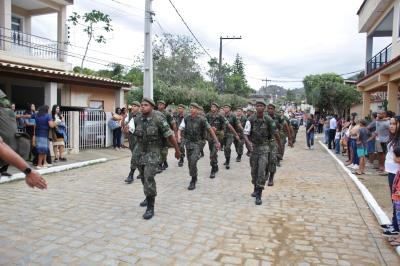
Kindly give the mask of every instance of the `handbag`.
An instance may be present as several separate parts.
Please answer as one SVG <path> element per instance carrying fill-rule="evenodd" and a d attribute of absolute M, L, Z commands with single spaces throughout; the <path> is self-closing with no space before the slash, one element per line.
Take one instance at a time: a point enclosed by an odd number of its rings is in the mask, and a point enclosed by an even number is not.
<path fill-rule="evenodd" d="M 120 127 L 121 127 L 120 123 L 117 121 L 113 119 L 110 119 L 108 123 L 108 126 L 112 131 Z"/>

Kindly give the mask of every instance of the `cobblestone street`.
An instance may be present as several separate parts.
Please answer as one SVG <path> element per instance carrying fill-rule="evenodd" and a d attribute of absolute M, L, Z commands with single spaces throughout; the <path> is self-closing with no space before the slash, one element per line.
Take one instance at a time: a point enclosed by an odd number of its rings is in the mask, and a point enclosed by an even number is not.
<path fill-rule="evenodd" d="M 400 261 L 394 250 L 381 235 L 380 228 L 356 187 L 330 156 L 317 143 L 315 151 L 305 149 L 304 132 L 300 133 L 295 149 L 288 149 L 285 159 L 279 169 L 274 187 L 264 190 L 262 206 L 256 206 L 250 195 L 252 190 L 248 157 L 240 163 L 232 162 L 230 170 L 222 169 L 223 153 L 219 153 L 220 170 L 214 180 L 209 179 L 208 148 L 205 157 L 199 161 L 199 181 L 196 191 L 187 191 L 189 180 L 186 160 L 183 168 L 178 168 L 170 149 L 169 170 L 157 176 L 158 195 L 155 206 L 155 217 L 149 221 L 142 220 L 143 209 L 138 204 L 144 198 L 141 182 L 136 180 L 132 185 L 126 185 L 123 181 L 129 170 L 129 158 L 46 176 L 49 186 L 47 191 L 30 190 L 23 181 L 0 185 L 0 264 L 5 265 L 161 265 L 217 265 L 224 264 L 271 265 L 400 265 Z"/>

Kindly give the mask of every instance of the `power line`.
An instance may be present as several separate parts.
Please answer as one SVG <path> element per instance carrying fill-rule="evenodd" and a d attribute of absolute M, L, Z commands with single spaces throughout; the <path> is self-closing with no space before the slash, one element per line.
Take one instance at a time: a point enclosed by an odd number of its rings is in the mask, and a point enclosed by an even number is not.
<path fill-rule="evenodd" d="M 181 15 L 175 6 L 172 2 L 173 1 L 169 0 L 170 3 L 175 10 L 178 15 L 181 19 L 184 24 L 193 37 L 200 46 L 209 57 L 212 58 L 212 56 L 210 54 L 204 47 L 197 38 L 186 22 Z"/>
<path fill-rule="evenodd" d="M 351 74 L 359 73 L 365 70 L 363 69 L 361 70 L 355 71 L 347 73 L 341 74 L 339 74 L 339 76 L 343 76 Z"/>

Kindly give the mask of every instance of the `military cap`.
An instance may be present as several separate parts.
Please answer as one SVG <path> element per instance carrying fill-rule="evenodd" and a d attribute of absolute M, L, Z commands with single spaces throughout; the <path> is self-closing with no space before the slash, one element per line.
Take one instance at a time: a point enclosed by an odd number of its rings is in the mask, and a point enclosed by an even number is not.
<path fill-rule="evenodd" d="M 193 102 L 189 105 L 192 107 L 194 107 L 198 109 L 202 109 L 201 108 L 197 103 Z"/>
<path fill-rule="evenodd" d="M 247 111 L 254 112 L 255 112 L 255 109 L 252 107 L 251 107 L 247 109 Z"/>
<path fill-rule="evenodd" d="M 134 101 L 130 104 L 132 105 L 140 107 L 141 105 L 138 101 Z"/>
<path fill-rule="evenodd" d="M 155 107 L 155 103 L 151 98 L 145 97 L 142 99 L 142 102 L 146 102 L 150 104 L 154 107 Z"/>
<path fill-rule="evenodd" d="M 243 112 L 243 108 L 242 107 L 238 107 L 238 108 L 235 109 L 238 110 L 242 110 Z"/>
<path fill-rule="evenodd" d="M 220 107 L 216 102 L 214 102 L 210 104 L 213 105 L 217 107 L 217 108 L 221 108 Z"/>
<path fill-rule="evenodd" d="M 185 105 L 181 104 L 180 104 L 177 106 L 185 109 L 187 107 Z"/>
<path fill-rule="evenodd" d="M 6 95 L 0 88 L 0 98 L 5 98 L 6 96 Z"/>
<path fill-rule="evenodd" d="M 231 105 L 229 104 L 224 104 L 223 108 L 224 107 L 228 107 L 231 108 Z"/>
<path fill-rule="evenodd" d="M 273 104 L 271 103 L 267 105 L 270 106 L 274 108 L 275 110 L 276 108 L 277 107 Z"/>
<path fill-rule="evenodd" d="M 200 107 L 200 110 L 203 111 L 204 111 L 204 109 L 201 105 Z"/>
<path fill-rule="evenodd" d="M 166 105 L 166 102 L 162 100 L 160 100 L 156 103 L 158 104 L 162 104 Z"/>
<path fill-rule="evenodd" d="M 265 102 L 266 101 L 261 100 L 257 100 L 256 102 L 256 106 L 258 104 L 263 104 L 261 105 L 267 106 Z"/>

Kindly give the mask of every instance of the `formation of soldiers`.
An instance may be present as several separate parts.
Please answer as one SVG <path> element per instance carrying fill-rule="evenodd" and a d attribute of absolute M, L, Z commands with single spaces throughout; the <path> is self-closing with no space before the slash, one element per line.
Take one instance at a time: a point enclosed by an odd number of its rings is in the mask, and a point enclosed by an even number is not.
<path fill-rule="evenodd" d="M 129 146 L 132 152 L 131 169 L 125 182 L 129 184 L 133 182 L 135 169 L 139 171 L 137 178 L 141 180 L 146 198 L 139 205 L 146 208 L 143 219 L 151 219 L 154 215 L 154 205 L 157 192 L 155 178 L 156 174 L 168 169 L 168 149 L 172 146 L 175 150 L 175 157 L 178 161 L 178 166 L 183 167 L 186 155 L 190 178 L 188 190 L 194 190 L 198 181 L 198 174 L 197 163 L 204 155 L 204 148 L 207 142 L 209 147 L 211 172 L 209 177 L 213 179 L 219 170 L 218 163 L 218 152 L 223 147 L 225 159 L 224 166 L 229 171 L 231 163 L 231 146 L 234 145 L 237 153 L 236 162 L 241 162 L 245 144 L 248 151 L 246 155 L 250 157 L 251 179 L 255 191 L 250 195 L 255 198 L 255 205 L 262 205 L 262 192 L 267 182 L 269 186 L 273 186 L 275 173 L 284 155 L 286 142 L 293 147 L 294 130 L 290 122 L 283 113 L 276 113 L 276 107 L 272 104 L 267 105 L 264 101 L 256 101 L 255 109 L 248 109 L 245 115 L 242 108 L 237 108 L 235 114 L 230 105 L 226 104 L 222 108 L 216 103 L 212 103 L 210 112 L 205 114 L 203 108 L 196 103 L 191 103 L 187 113 L 184 105 L 178 105 L 177 113 L 173 116 L 165 110 L 167 106 L 165 101 L 158 101 L 156 106 L 154 101 L 148 98 L 143 98 L 142 102 L 133 102 L 130 114 L 125 121 L 129 133 Z"/>

